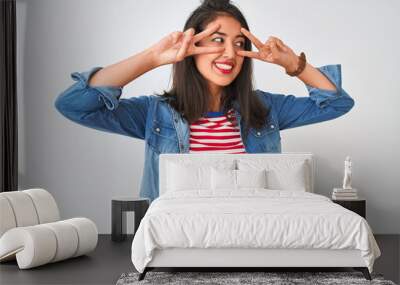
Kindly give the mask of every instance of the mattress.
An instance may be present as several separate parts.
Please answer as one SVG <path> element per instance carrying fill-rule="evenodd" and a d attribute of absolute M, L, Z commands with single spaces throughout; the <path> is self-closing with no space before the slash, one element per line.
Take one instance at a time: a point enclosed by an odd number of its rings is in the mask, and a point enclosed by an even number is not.
<path fill-rule="evenodd" d="M 153 259 L 155 249 L 180 248 L 216 248 L 291 249 L 334 249 L 359 250 L 367 268 L 372 272 L 374 261 L 381 253 L 367 222 L 363 217 L 334 203 L 328 198 L 318 194 L 307 192 L 283 190 L 268 190 L 260 188 L 250 188 L 237 191 L 222 191 L 215 193 L 200 192 L 195 190 L 174 192 L 167 192 L 153 201 L 140 224 L 132 242 L 131 255 L 133 265 L 139 272 L 143 272 L 145 267 Z"/>

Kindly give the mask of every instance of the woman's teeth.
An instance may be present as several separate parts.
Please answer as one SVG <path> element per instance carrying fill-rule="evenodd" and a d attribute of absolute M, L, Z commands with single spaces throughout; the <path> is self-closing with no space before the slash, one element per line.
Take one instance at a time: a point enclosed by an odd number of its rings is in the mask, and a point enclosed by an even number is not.
<path fill-rule="evenodd" d="M 225 70 L 231 70 L 233 67 L 231 65 L 216 63 L 215 65 L 219 68 Z"/>
<path fill-rule="evenodd" d="M 219 63 L 214 63 L 215 67 L 220 73 L 224 74 L 228 74 L 232 73 L 233 67 L 233 66 L 225 64 Z"/>

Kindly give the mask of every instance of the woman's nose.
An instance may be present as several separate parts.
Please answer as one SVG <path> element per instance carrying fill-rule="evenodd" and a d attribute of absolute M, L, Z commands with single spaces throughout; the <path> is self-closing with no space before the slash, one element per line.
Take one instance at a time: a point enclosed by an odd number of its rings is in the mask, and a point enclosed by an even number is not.
<path fill-rule="evenodd" d="M 226 42 L 225 47 L 224 53 L 225 57 L 230 58 L 234 58 L 236 56 L 236 52 L 233 44 L 231 43 L 227 43 Z"/>

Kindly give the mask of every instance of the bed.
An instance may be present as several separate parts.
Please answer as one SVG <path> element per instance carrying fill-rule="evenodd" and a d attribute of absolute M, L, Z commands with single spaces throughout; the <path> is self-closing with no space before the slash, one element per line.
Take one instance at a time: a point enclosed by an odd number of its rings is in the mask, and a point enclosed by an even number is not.
<path fill-rule="evenodd" d="M 140 274 L 139 280 L 143 279 L 148 271 L 155 268 L 192 267 L 222 267 L 236 268 L 242 272 L 244 268 L 297 267 L 350 267 L 362 271 L 366 279 L 371 280 L 370 274 L 373 270 L 374 261 L 381 253 L 370 228 L 366 220 L 357 214 L 331 201 L 328 197 L 318 194 L 314 190 L 315 160 L 311 153 L 276 153 L 266 154 L 159 154 L 159 182 L 160 196 L 152 202 L 140 224 L 132 241 L 131 256 L 133 264 Z"/>

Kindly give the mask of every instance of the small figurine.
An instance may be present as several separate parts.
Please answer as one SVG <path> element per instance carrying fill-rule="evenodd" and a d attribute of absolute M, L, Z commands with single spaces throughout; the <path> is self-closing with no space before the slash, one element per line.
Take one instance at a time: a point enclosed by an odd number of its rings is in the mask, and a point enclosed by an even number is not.
<path fill-rule="evenodd" d="M 351 183 L 352 181 L 352 164 L 350 156 L 347 156 L 344 165 L 344 172 L 343 185 L 343 189 L 352 189 Z"/>

